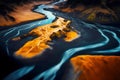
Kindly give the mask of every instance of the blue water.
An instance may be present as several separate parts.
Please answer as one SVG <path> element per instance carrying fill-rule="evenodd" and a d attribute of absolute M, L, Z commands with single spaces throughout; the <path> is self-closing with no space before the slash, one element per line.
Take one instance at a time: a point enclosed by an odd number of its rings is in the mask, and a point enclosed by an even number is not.
<path fill-rule="evenodd" d="M 8 44 L 9 40 L 13 39 L 14 38 L 23 34 L 27 33 L 34 28 L 38 27 L 39 26 L 47 24 L 52 23 L 52 21 L 57 17 L 55 16 L 54 16 L 52 12 L 44 10 L 44 8 L 49 8 L 47 6 L 43 5 L 39 6 L 38 5 L 37 9 L 33 10 L 35 11 L 46 15 L 47 19 L 42 20 L 29 23 L 14 27 L 15 28 L 11 28 L 0 32 L 0 38 L 1 36 L 0 41 L 3 42 L 3 40 L 6 47 L 6 50 L 9 56 L 9 51 Z"/>
<path fill-rule="evenodd" d="M 33 80 L 41 80 L 39 79 L 48 80 L 55 80 L 57 73 L 61 68 L 66 61 L 68 60 L 74 55 L 79 52 L 86 51 L 91 54 L 99 54 L 104 55 L 111 54 L 115 54 L 120 52 L 120 29 L 115 27 L 102 25 L 96 24 L 91 24 L 81 21 L 80 25 L 81 24 L 83 24 L 79 27 L 82 29 L 83 27 L 85 28 L 83 32 L 79 30 L 77 30 L 81 33 L 81 37 L 77 39 L 77 40 L 70 43 L 67 45 L 72 44 L 70 47 L 65 48 L 63 53 L 61 53 L 62 57 L 61 55 L 60 61 L 58 61 L 58 63 L 46 70 L 42 72 L 41 72 L 35 76 L 34 76 Z M 10 40 L 13 38 L 27 33 L 34 28 L 37 28 L 35 27 L 47 24 L 52 23 L 52 22 L 56 17 L 51 11 L 43 10 L 46 8 L 52 8 L 53 5 L 64 1 L 65 0 L 61 0 L 58 2 L 53 3 L 50 5 L 39 5 L 34 11 L 41 13 L 46 15 L 47 19 L 36 21 L 29 23 L 14 27 L 0 32 L 0 42 L 4 43 L 5 44 L 5 48 L 9 56 L 11 54 L 10 51 L 9 44 L 10 46 Z M 6 76 L 5 80 L 17 80 L 25 75 L 26 75 L 34 69 L 35 71 L 35 66 L 37 66 L 37 63 L 36 65 L 28 66 L 26 66 L 17 70 L 13 72 L 7 76 Z M 108 45 L 112 43 L 116 46 L 111 46 L 105 47 Z M 115 43 L 111 40 L 113 40 L 117 43 Z M 63 48 L 60 45 L 61 49 Z M 58 42 L 61 43 L 63 42 Z M 76 45 L 78 46 L 73 46 Z M 57 42 L 56 44 L 58 44 Z M 55 51 L 57 52 L 59 51 Z M 54 53 L 56 54 L 58 53 Z M 53 49 L 54 51 L 54 48 Z"/>

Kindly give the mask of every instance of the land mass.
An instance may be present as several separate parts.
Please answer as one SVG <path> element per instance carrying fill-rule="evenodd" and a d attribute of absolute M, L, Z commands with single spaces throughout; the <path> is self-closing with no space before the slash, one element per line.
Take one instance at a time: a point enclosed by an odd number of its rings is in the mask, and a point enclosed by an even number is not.
<path fill-rule="evenodd" d="M 51 2 L 51 1 L 52 0 L 48 1 L 44 0 L 46 1 L 35 1 L 24 3 L 22 3 L 18 5 L 14 3 L 15 4 L 11 3 L 8 3 L 8 6 L 7 3 L 1 4 L 0 5 L 1 9 L 0 10 L 0 26 L 5 27 L 16 25 L 21 23 L 31 21 L 45 18 L 45 15 L 35 12 L 33 10 L 36 5 L 45 4 L 47 4 Z"/>
<path fill-rule="evenodd" d="M 118 56 L 93 56 L 87 55 L 89 56 L 82 55 L 84 56 L 78 56 L 74 57 L 70 60 L 72 65 L 74 69 L 75 74 L 78 75 L 75 77 L 77 78 L 72 80 L 120 80 L 119 73 L 120 75 L 120 68 L 119 70 L 120 62 L 120 57 Z M 79 75 L 75 73 L 80 73 Z"/>
<path fill-rule="evenodd" d="M 71 21 L 69 20 L 65 20 L 64 18 L 60 18 L 60 16 L 56 21 L 50 24 L 44 25 L 45 26 L 40 26 L 36 28 L 29 32 L 29 34 L 26 34 L 22 36 L 27 36 L 31 35 L 33 36 L 37 36 L 36 38 L 30 41 L 29 41 L 23 45 L 20 49 L 15 52 L 15 56 L 19 56 L 23 58 L 32 58 L 39 55 L 45 51 L 46 49 L 51 48 L 48 44 L 48 42 L 53 41 L 51 40 L 55 38 L 53 37 L 57 37 L 59 38 L 63 36 L 64 36 L 64 40 L 67 42 L 71 42 L 72 41 L 80 36 L 80 34 L 78 34 L 78 32 L 74 30 L 70 27 L 67 25 L 69 25 Z M 18 40 L 22 38 L 20 37 L 16 37 L 18 38 L 14 38 L 13 40 Z"/>
<path fill-rule="evenodd" d="M 95 23 L 98 22 L 96 23 L 107 24 L 115 24 L 120 22 L 120 7 L 118 3 L 120 3 L 120 1 L 118 0 L 96 0 L 98 1 L 94 0 L 73 0 L 75 1 L 71 0 L 69 0 L 65 2 L 55 6 L 55 9 L 69 14 L 73 16 L 81 19 L 82 20 L 89 22 Z M 62 5 L 64 6 L 61 6 Z"/>

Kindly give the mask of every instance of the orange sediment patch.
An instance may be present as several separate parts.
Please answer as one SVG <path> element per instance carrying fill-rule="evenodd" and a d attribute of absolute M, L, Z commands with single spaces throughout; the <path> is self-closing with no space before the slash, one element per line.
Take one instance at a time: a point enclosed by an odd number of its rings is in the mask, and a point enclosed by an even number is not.
<path fill-rule="evenodd" d="M 65 35 L 67 36 L 64 38 L 65 41 L 70 42 L 79 37 L 81 35 L 77 35 L 79 34 L 74 31 L 69 31 L 71 32 L 67 32 Z"/>
<path fill-rule="evenodd" d="M 69 20 L 65 21 L 65 19 L 59 17 L 56 21 L 50 24 L 44 25 L 45 26 L 40 26 L 36 28 L 29 32 L 29 35 L 34 35 L 38 36 L 38 37 L 30 41 L 29 41 L 26 43 L 17 51 L 15 53 L 16 56 L 20 56 L 24 58 L 32 58 L 36 56 L 41 54 L 45 49 L 50 48 L 51 48 L 47 43 L 52 40 L 51 37 L 53 34 L 57 34 L 56 36 L 62 35 L 63 33 L 68 35 L 66 37 L 66 41 L 70 41 L 69 42 L 75 39 L 78 34 L 74 32 L 67 32 L 69 33 L 65 32 L 61 33 L 59 33 L 65 30 L 63 29 L 67 28 L 67 25 L 71 23 L 70 22 Z M 17 40 L 17 38 L 16 38 L 12 40 Z M 20 39 L 19 37 L 18 40 Z M 70 37 L 67 37 L 68 36 Z"/>
<path fill-rule="evenodd" d="M 72 63 L 75 73 L 82 71 L 80 72 L 82 73 L 78 76 L 77 76 L 76 80 L 120 80 L 119 73 L 120 75 L 120 68 L 119 70 L 120 66 L 120 57 L 118 56 L 78 56 L 73 58 L 72 57 L 71 62 Z"/>
<path fill-rule="evenodd" d="M 29 41 L 21 48 L 16 52 L 16 56 L 22 56 L 24 58 L 31 58 L 36 56 L 44 51 L 46 49 L 51 47 L 46 44 L 47 43 L 40 42 L 41 39 L 40 38 L 36 38 L 36 39 Z"/>

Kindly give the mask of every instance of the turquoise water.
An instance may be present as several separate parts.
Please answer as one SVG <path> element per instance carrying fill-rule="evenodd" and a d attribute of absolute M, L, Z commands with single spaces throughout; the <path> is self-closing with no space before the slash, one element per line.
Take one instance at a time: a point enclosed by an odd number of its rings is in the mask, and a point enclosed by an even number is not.
<path fill-rule="evenodd" d="M 120 52 L 120 29 L 115 27 L 102 25 L 98 24 L 99 25 L 94 24 L 90 24 L 82 21 L 78 24 L 81 24 L 80 28 L 82 29 L 83 27 L 83 32 L 82 30 L 78 30 L 79 33 L 80 31 L 81 37 L 70 43 L 66 43 L 62 41 L 55 42 L 55 45 L 58 45 L 60 49 L 55 49 L 56 46 L 52 48 L 54 49 L 50 51 L 52 53 L 53 50 L 53 56 L 60 56 L 61 53 L 61 56 L 57 64 L 54 64 L 54 66 L 50 67 L 44 71 L 43 71 L 39 73 L 35 76 L 34 75 L 33 80 L 41 80 L 39 79 L 48 80 L 55 80 L 57 73 L 61 68 L 65 62 L 71 58 L 74 55 L 79 52 L 80 54 L 78 55 L 83 54 L 80 52 L 84 51 L 88 52 L 90 54 L 97 54 L 104 55 L 111 54 L 115 54 Z M 5 49 L 7 53 L 6 55 L 9 55 L 14 53 L 14 50 L 12 53 L 10 52 L 11 50 L 9 46 L 11 42 L 10 40 L 13 38 L 27 33 L 34 28 L 35 28 L 38 26 L 44 25 L 47 24 L 52 23 L 52 22 L 56 17 L 53 13 L 53 12 L 45 10 L 45 8 L 52 8 L 53 5 L 64 1 L 65 0 L 61 0 L 58 2 L 53 3 L 50 5 L 40 5 L 33 11 L 38 12 L 46 15 L 47 19 L 40 20 L 38 21 L 34 21 L 30 23 L 25 24 L 8 29 L 0 32 L 0 42 L 1 42 L 5 45 Z M 25 75 L 26 75 L 32 71 L 36 69 L 34 68 L 40 63 L 36 64 L 38 63 L 35 64 L 31 66 L 25 66 L 17 70 L 12 72 L 12 73 L 7 76 L 6 76 L 5 80 L 17 80 Z M 113 43 L 116 46 L 112 46 Z M 61 46 L 62 44 L 62 48 Z M 60 50 L 62 51 L 59 51 Z"/>

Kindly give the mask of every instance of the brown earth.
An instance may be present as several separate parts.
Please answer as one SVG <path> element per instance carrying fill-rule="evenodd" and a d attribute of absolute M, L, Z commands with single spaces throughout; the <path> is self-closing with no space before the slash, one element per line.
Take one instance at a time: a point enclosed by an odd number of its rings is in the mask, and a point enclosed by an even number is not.
<path fill-rule="evenodd" d="M 40 1 L 38 2 L 33 2 L 24 4 L 21 6 L 16 6 L 14 9 L 14 11 L 9 13 L 8 15 L 14 18 L 16 20 L 14 21 L 13 21 L 8 18 L 8 20 L 6 20 L 4 16 L 0 15 L 0 26 L 8 26 L 15 25 L 20 23 L 29 21 L 34 20 L 42 19 L 45 18 L 45 15 L 38 13 L 32 11 L 32 9 L 33 9 L 35 5 L 46 4 L 52 2 L 50 1 Z"/>
<path fill-rule="evenodd" d="M 104 8 L 102 8 L 102 7 L 98 5 L 94 6 L 86 6 L 81 4 L 79 5 L 75 6 L 77 7 L 73 7 L 71 8 L 70 6 L 64 7 L 60 7 L 62 6 L 57 5 L 54 7 L 55 9 L 63 12 L 70 13 L 75 17 L 79 18 L 85 21 L 92 22 L 96 22 L 106 24 L 111 23 L 115 23 L 119 22 L 119 15 L 117 15 L 115 11 L 117 10 L 115 8 L 114 10 L 108 7 Z M 119 12 L 118 10 L 117 12 Z"/>
<path fill-rule="evenodd" d="M 80 72 L 82 73 L 74 80 L 120 80 L 120 75 L 119 77 L 120 73 L 120 68 L 119 70 L 120 66 L 120 57 L 118 56 L 76 56 L 78 57 L 74 57 L 71 59 L 71 63 L 73 66 L 75 73 Z"/>

